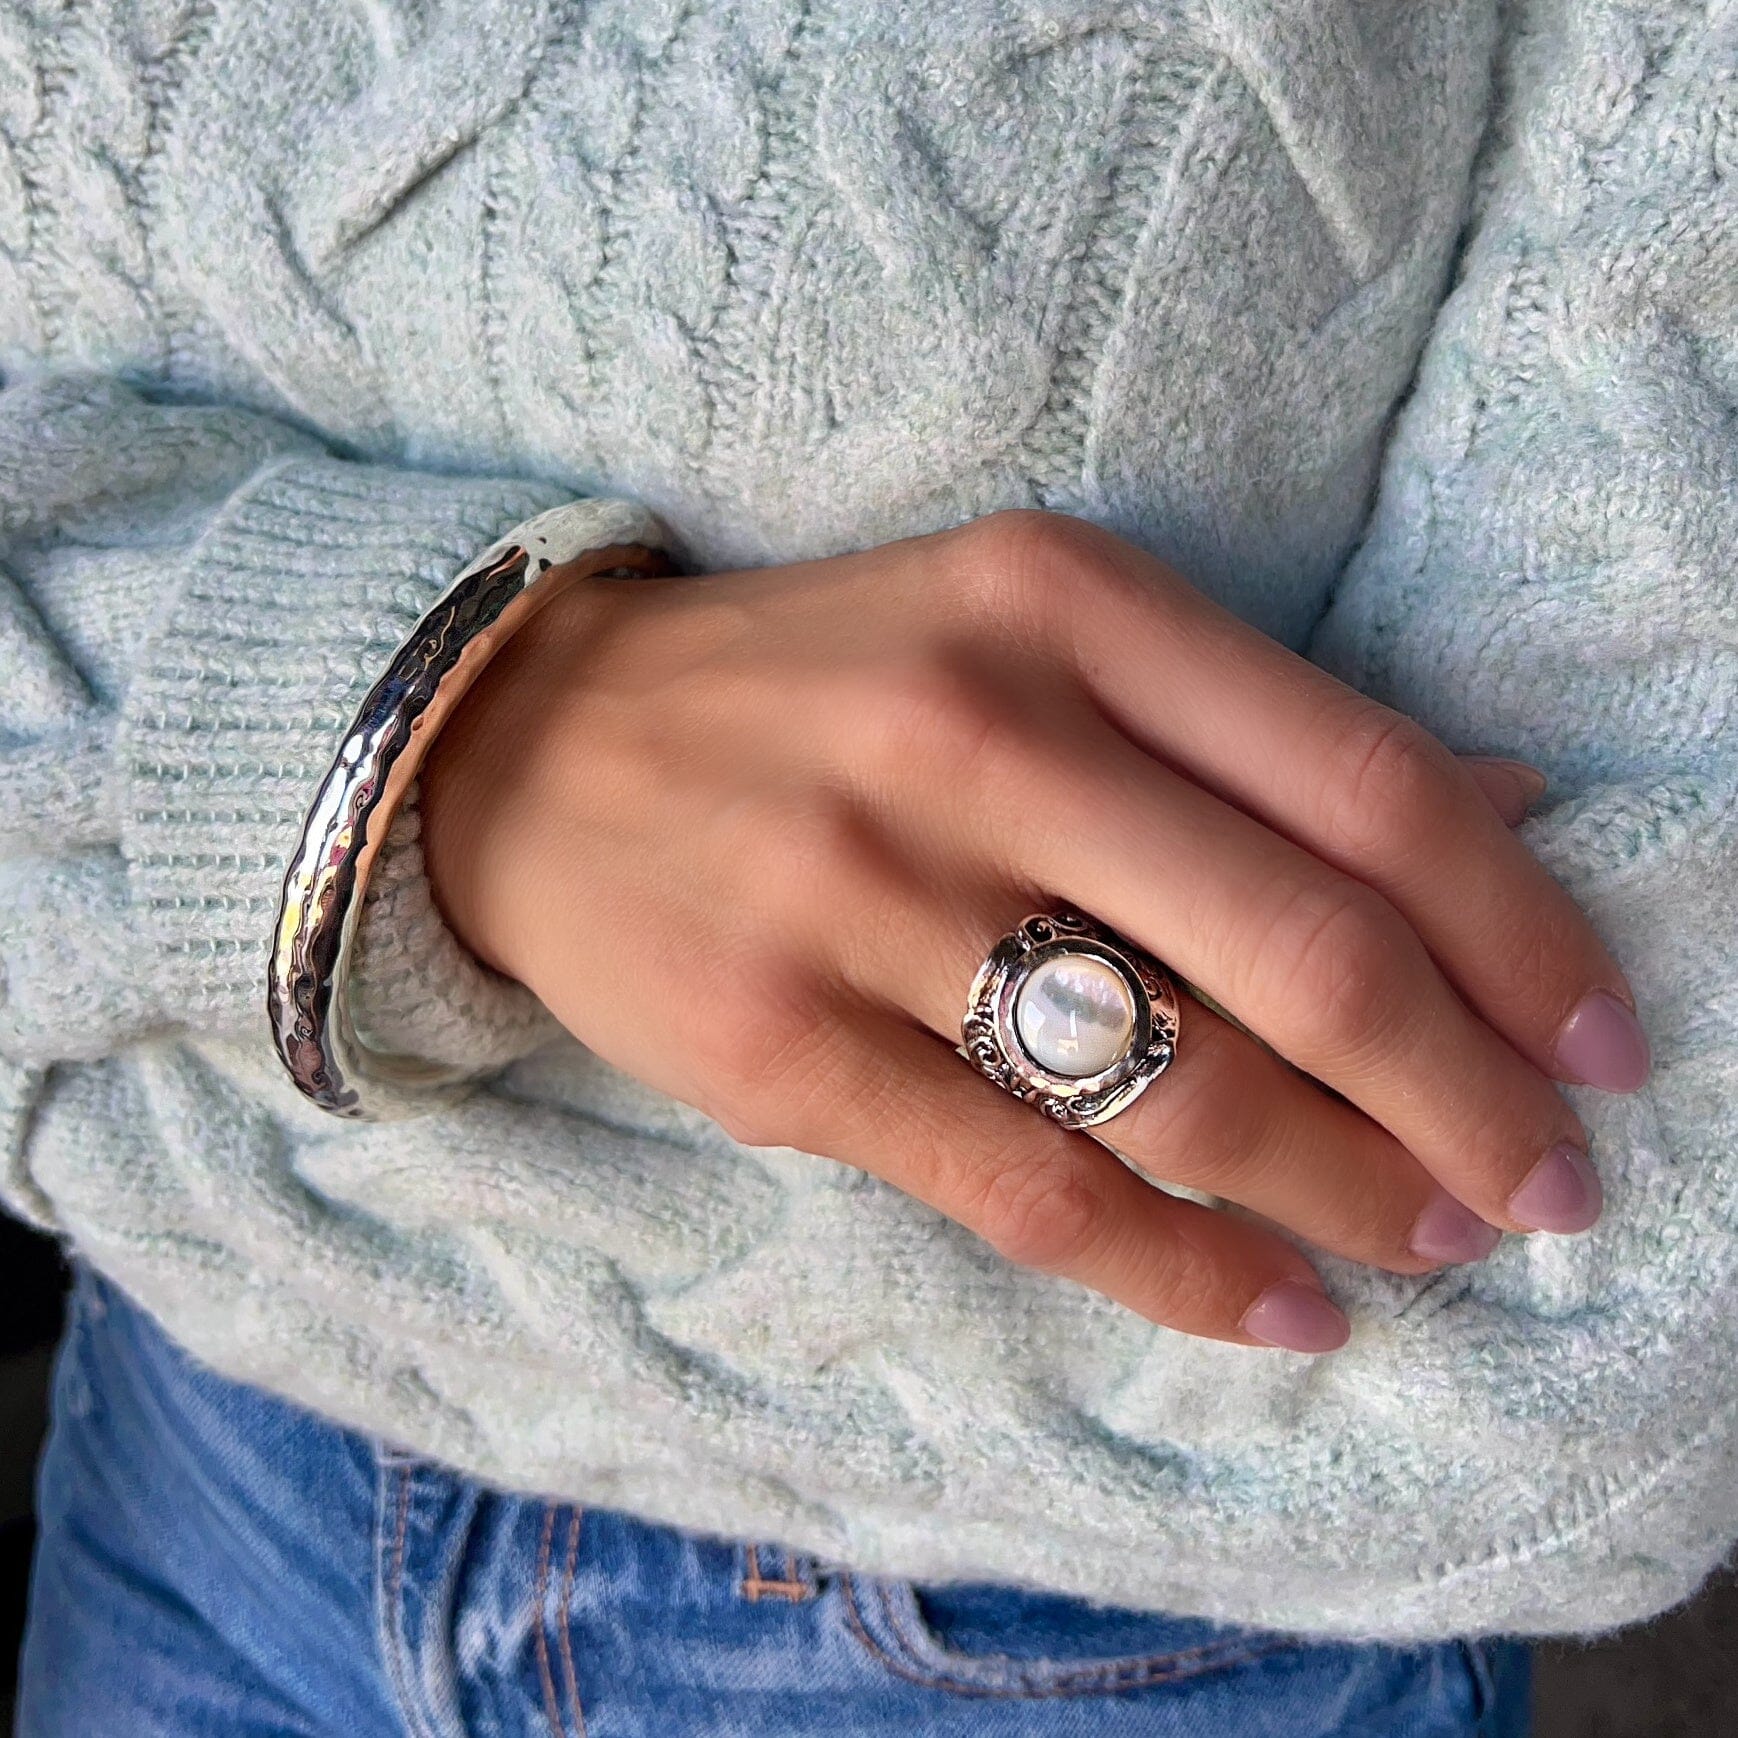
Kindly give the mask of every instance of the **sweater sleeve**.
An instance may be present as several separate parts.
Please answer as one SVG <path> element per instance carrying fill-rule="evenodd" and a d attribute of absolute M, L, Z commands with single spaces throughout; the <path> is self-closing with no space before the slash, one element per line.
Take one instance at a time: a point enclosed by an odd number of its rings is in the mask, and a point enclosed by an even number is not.
<path fill-rule="evenodd" d="M 27 1134 L 34 1095 L 57 1066 L 95 1061 L 156 1034 L 239 1039 L 269 1055 L 264 989 L 267 948 L 285 865 L 313 792 L 357 703 L 413 621 L 466 561 L 517 521 L 557 503 L 564 493 L 540 482 L 444 477 L 334 459 L 301 432 L 249 412 L 153 403 L 104 378 L 55 378 L 0 390 L 0 1078 L 9 1198 L 32 1218 L 52 1223 L 52 1207 L 27 1174 Z M 496 1066 L 528 1052 L 556 1029 L 532 994 L 477 962 L 442 923 L 422 872 L 414 785 L 378 861 L 359 933 L 354 984 L 357 1024 L 373 1043 L 423 1058 Z M 599 511 L 645 516 L 633 503 L 599 503 Z"/>

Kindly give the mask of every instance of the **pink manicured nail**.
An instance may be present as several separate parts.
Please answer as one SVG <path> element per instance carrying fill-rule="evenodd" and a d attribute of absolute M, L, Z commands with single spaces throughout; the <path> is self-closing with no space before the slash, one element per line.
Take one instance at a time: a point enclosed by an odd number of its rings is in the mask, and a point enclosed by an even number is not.
<path fill-rule="evenodd" d="M 1409 1247 L 1414 1254 L 1429 1260 L 1455 1264 L 1475 1262 L 1488 1256 L 1500 1241 L 1502 1233 L 1444 1191 L 1439 1191 L 1420 1213 L 1411 1232 Z"/>
<path fill-rule="evenodd" d="M 1626 1093 L 1635 1091 L 1648 1079 L 1651 1063 L 1648 1041 L 1635 1015 L 1611 993 L 1599 989 L 1585 996 L 1566 1021 L 1556 1040 L 1555 1057 L 1558 1067 L 1568 1078 L 1606 1091 Z"/>
<path fill-rule="evenodd" d="M 1323 1353 L 1344 1346 L 1350 1335 L 1349 1320 L 1320 1290 L 1294 1279 L 1275 1283 L 1264 1291 L 1243 1317 L 1241 1325 L 1245 1332 L 1268 1345 L 1308 1353 Z"/>
<path fill-rule="evenodd" d="M 1571 1235 L 1587 1229 L 1598 1220 L 1604 1202 L 1601 1181 L 1584 1153 L 1567 1141 L 1554 1146 L 1539 1162 L 1507 1202 L 1514 1219 L 1539 1231 Z"/>

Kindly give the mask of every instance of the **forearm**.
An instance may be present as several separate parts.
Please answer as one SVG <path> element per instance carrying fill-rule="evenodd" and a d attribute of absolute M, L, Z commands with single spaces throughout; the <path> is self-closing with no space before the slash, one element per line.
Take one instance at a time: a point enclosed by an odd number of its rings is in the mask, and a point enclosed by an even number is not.
<path fill-rule="evenodd" d="M 165 1032 L 244 1040 L 265 1050 L 264 962 L 287 855 L 345 722 L 392 646 L 462 564 L 514 522 L 563 498 L 541 483 L 429 476 L 332 460 L 309 438 L 269 418 L 225 409 L 154 404 L 111 382 L 80 376 L 0 392 L 1 657 L 4 661 L 4 748 L 0 752 L 0 933 L 8 990 L 0 1023 L 13 1141 L 26 1141 L 34 1095 L 57 1065 L 96 1062 Z M 426 893 L 412 801 L 384 850 L 362 937 L 356 991 L 358 1021 L 390 1046 L 485 1066 L 521 1052 L 550 1031 L 530 994 L 481 967 L 453 938 Z M 47 1211 L 13 1145 L 14 1199 L 39 1218 Z"/>

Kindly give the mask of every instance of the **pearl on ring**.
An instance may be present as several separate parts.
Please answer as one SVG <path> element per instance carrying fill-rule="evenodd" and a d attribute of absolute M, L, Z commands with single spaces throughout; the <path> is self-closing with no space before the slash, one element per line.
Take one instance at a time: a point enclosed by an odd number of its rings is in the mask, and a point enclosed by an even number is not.
<path fill-rule="evenodd" d="M 1124 1059 L 1134 1038 L 1137 1016 L 1133 996 L 1122 974 L 1103 960 L 1085 953 L 1063 953 L 1044 960 L 1030 972 L 1015 995 L 1014 1022 L 1021 1043 L 1033 1060 L 1056 1076 L 1083 1077 L 1099 1074 Z"/>

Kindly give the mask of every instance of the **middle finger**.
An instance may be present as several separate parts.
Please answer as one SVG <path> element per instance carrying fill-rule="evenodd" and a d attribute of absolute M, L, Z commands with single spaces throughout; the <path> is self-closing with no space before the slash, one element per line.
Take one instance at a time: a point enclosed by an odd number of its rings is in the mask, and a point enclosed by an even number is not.
<path fill-rule="evenodd" d="M 1387 900 L 1150 757 L 1096 716 L 1004 743 L 992 774 L 955 787 L 965 835 L 1000 856 L 994 866 L 1011 885 L 1041 887 L 1119 930 L 1197 984 L 1298 1067 L 1334 1088 L 1386 1129 L 1459 1199 L 1488 1222 L 1514 1230 L 1580 1231 L 1598 1215 L 1599 1197 L 1579 1120 L 1551 1083 L 1462 1002 L 1410 925 Z M 1523 1201 L 1549 1200 L 1550 1215 L 1516 1209 L 1510 1201 L 1531 1181 Z"/>

